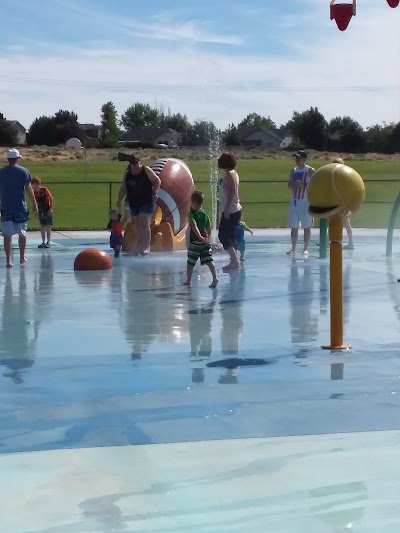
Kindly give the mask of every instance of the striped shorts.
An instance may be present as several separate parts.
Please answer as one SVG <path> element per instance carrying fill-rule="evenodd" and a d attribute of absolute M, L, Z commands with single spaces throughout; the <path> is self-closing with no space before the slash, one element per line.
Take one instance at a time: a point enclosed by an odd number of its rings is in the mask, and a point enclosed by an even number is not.
<path fill-rule="evenodd" d="M 211 245 L 200 242 L 190 242 L 188 248 L 188 254 L 187 265 L 194 267 L 199 257 L 201 265 L 209 264 L 213 262 L 212 252 Z"/>

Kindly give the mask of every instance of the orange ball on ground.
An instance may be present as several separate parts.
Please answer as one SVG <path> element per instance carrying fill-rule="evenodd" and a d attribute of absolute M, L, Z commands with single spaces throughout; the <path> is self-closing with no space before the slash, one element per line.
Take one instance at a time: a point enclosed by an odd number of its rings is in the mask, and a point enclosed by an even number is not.
<path fill-rule="evenodd" d="M 105 252 L 101 250 L 94 248 L 89 248 L 80 252 L 75 259 L 74 266 L 74 270 L 81 271 L 85 271 L 108 270 L 112 268 L 112 261 L 109 255 Z"/>

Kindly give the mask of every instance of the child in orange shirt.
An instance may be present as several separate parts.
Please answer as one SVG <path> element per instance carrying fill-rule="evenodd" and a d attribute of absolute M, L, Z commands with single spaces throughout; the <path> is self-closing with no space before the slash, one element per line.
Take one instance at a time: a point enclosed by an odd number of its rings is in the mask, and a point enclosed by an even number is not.
<path fill-rule="evenodd" d="M 37 248 L 50 248 L 51 234 L 53 222 L 53 199 L 51 193 L 46 187 L 42 186 L 41 179 L 35 176 L 32 180 L 32 186 L 38 206 L 38 214 L 40 225 L 42 242 Z"/>

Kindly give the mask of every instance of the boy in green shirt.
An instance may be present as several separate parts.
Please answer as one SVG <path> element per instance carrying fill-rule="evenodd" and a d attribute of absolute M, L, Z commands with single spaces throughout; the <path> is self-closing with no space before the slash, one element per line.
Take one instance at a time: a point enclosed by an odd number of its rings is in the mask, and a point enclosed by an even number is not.
<path fill-rule="evenodd" d="M 218 282 L 217 271 L 212 257 L 211 240 L 211 226 L 209 217 L 202 207 L 204 201 L 204 197 L 203 193 L 199 191 L 195 191 L 192 195 L 191 200 L 191 209 L 188 216 L 190 228 L 190 238 L 188 248 L 187 271 L 187 279 L 184 285 L 190 287 L 194 266 L 200 257 L 201 266 L 207 264 L 213 277 L 213 281 L 209 288 L 217 288 Z"/>

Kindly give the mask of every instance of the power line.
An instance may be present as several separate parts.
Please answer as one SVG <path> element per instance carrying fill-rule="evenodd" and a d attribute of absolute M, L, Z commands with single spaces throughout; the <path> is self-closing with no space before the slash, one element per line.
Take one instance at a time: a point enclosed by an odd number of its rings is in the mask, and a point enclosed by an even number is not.
<path fill-rule="evenodd" d="M 48 78 L 35 78 L 29 77 L 0 75 L 0 81 L 12 84 L 26 84 L 46 86 L 73 87 L 81 88 L 102 89 L 126 91 L 172 90 L 173 91 L 182 90 L 186 91 L 190 90 L 197 91 L 224 91 L 228 90 L 249 91 L 259 90 L 263 92 L 358 92 L 399 92 L 400 86 L 373 86 L 369 85 L 361 86 L 290 86 L 268 85 L 262 82 L 252 83 L 222 84 L 221 85 L 211 84 L 190 84 L 140 83 L 113 82 L 82 80 L 71 80 Z"/>

